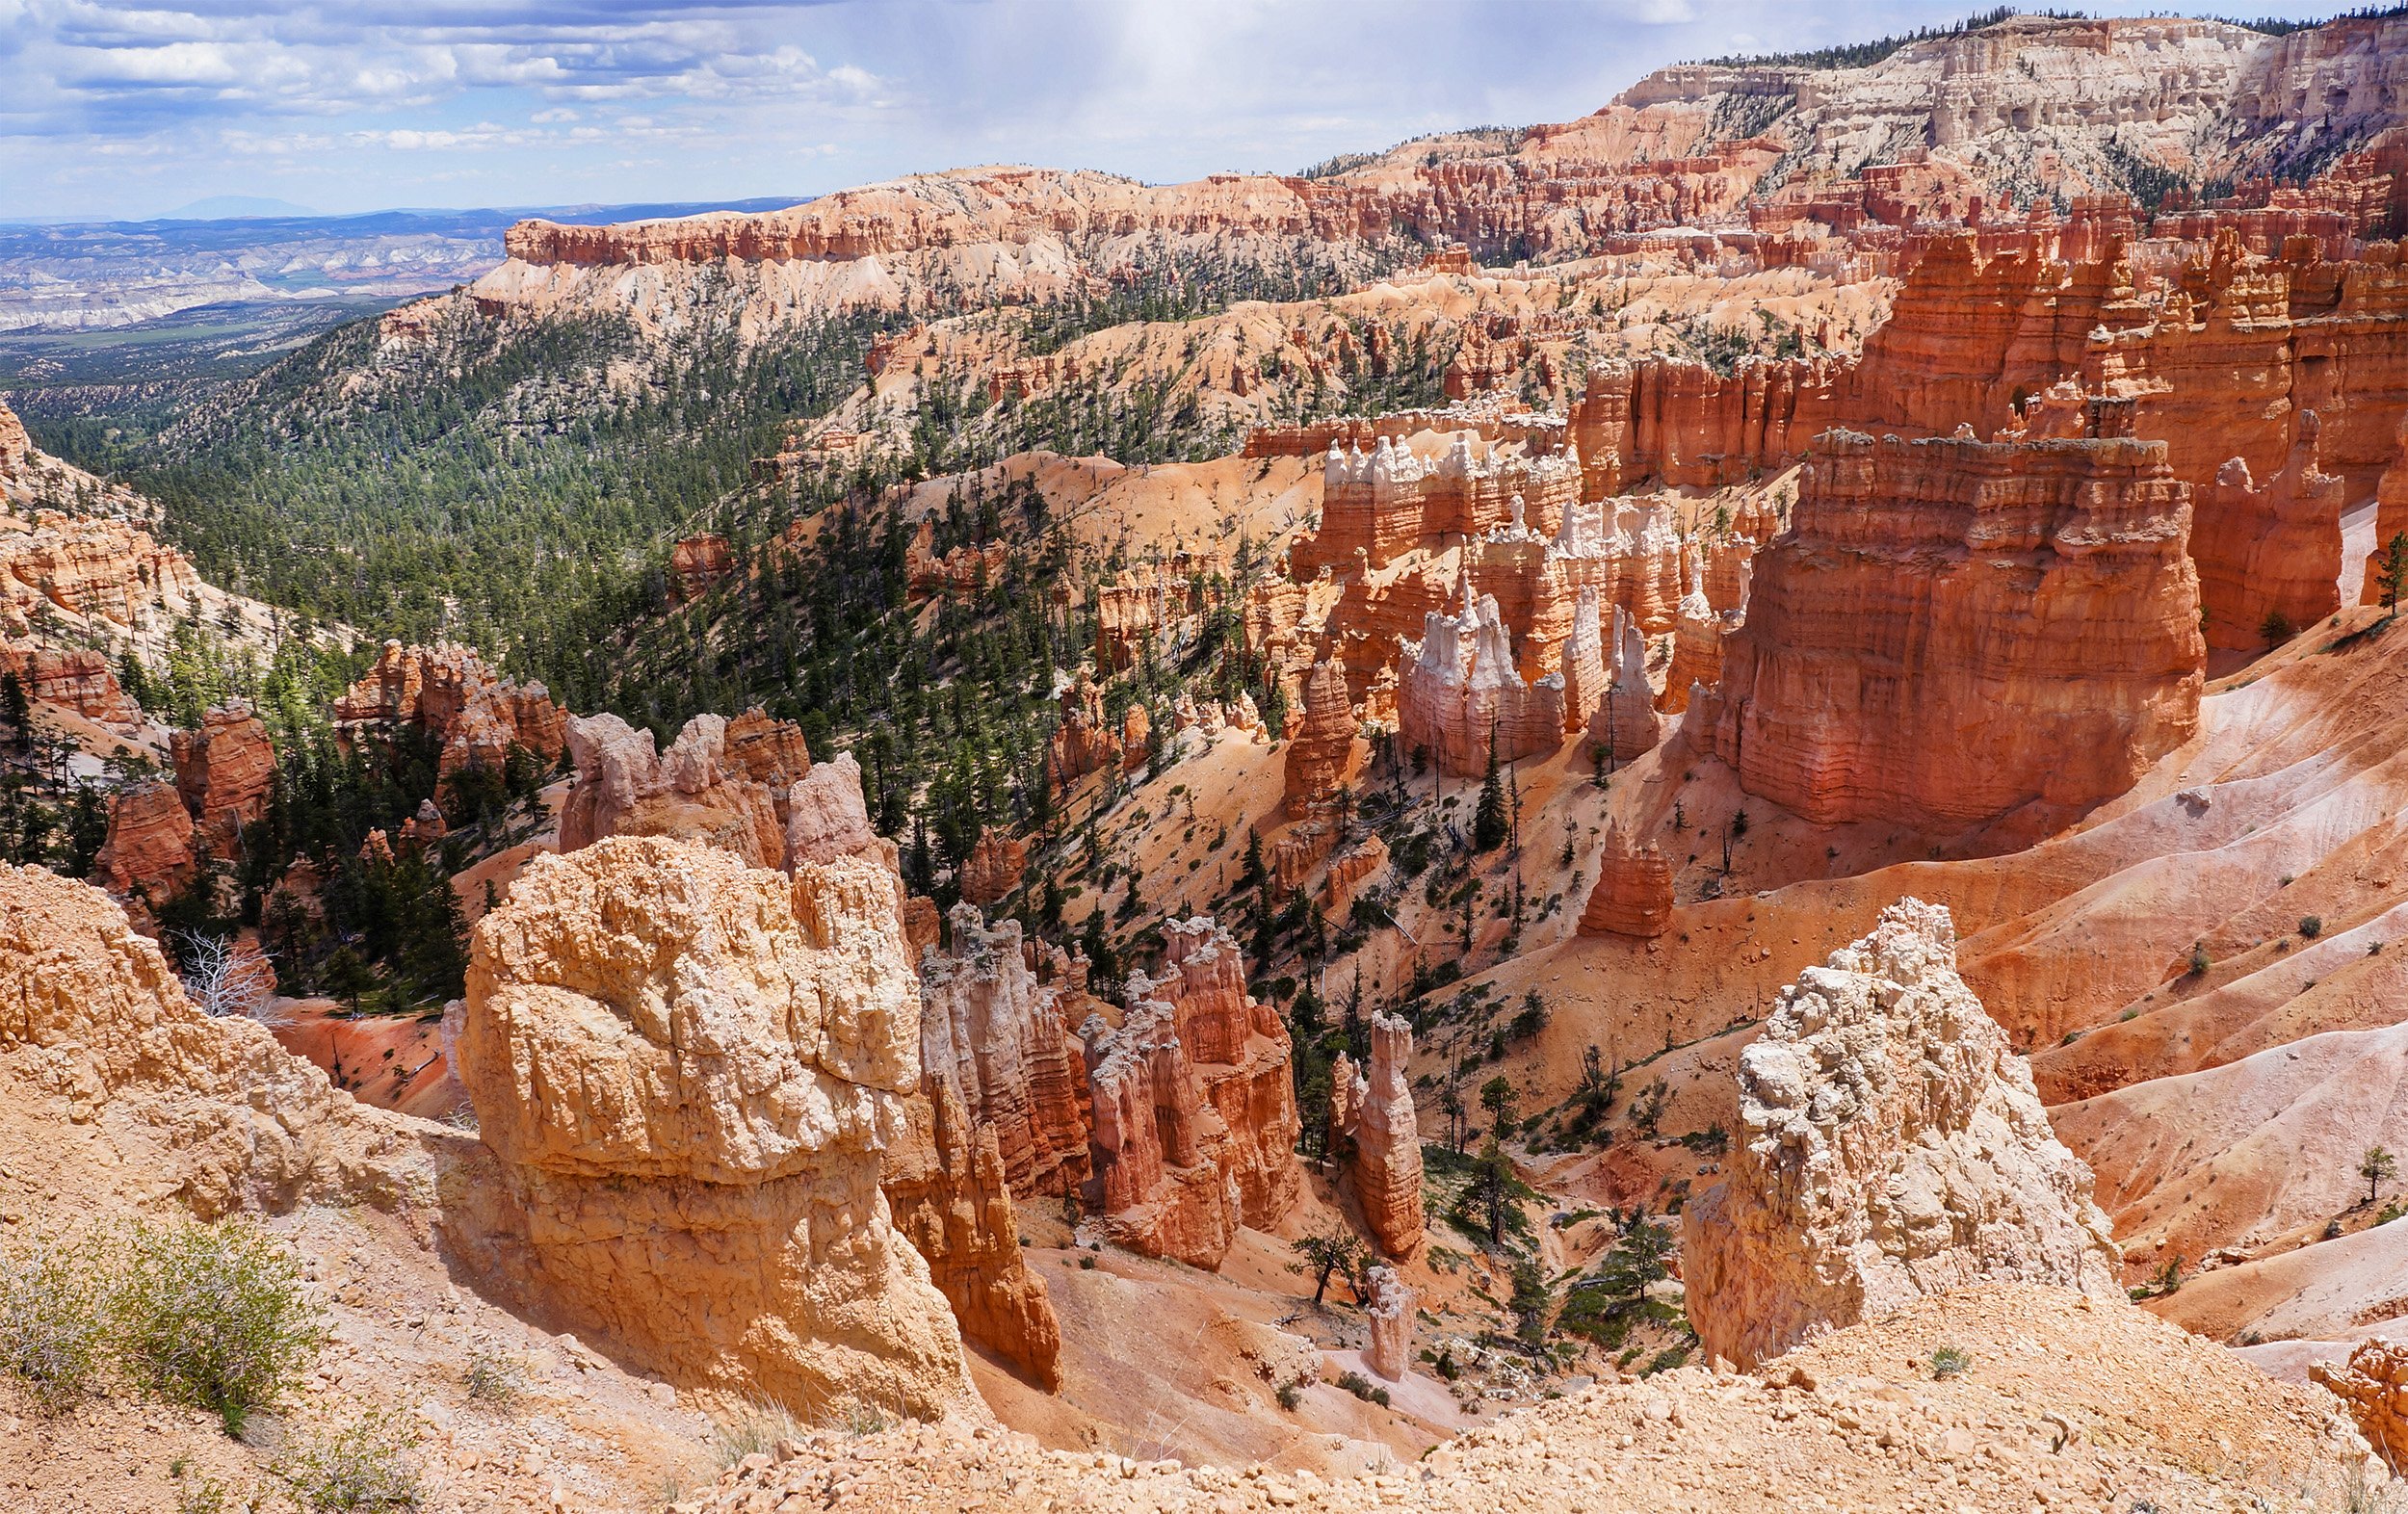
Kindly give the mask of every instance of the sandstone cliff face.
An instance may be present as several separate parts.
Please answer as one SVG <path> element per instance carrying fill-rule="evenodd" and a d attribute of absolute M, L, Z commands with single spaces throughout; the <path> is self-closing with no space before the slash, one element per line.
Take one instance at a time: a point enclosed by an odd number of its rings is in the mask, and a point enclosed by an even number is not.
<path fill-rule="evenodd" d="M 1049 744 L 1048 774 L 1057 787 L 1065 789 L 1080 778 L 1119 760 L 1123 752 L 1119 738 L 1105 722 L 1101 691 L 1084 671 L 1075 682 L 1061 691 L 1059 701 L 1060 720 Z"/>
<path fill-rule="evenodd" d="M 59 705 L 121 734 L 137 734 L 144 723 L 144 715 L 124 692 L 104 656 L 88 648 L 58 649 L 0 643 L 0 674 L 14 674 L 30 699 Z"/>
<path fill-rule="evenodd" d="M 682 538 L 673 544 L 669 563 L 675 597 L 680 602 L 691 601 L 712 585 L 735 571 L 729 541 L 723 536 L 714 533 Z"/>
<path fill-rule="evenodd" d="M 999 829 L 990 828 L 982 832 L 963 863 L 958 879 L 963 899 L 974 904 L 984 905 L 998 902 L 1019 887 L 1026 868 L 1029 843 L 1024 839 L 1012 837 Z"/>
<path fill-rule="evenodd" d="M 2360 1343 L 2342 1365 L 2316 1364 L 2310 1368 L 2310 1379 L 2329 1390 L 2346 1404 L 2361 1433 L 2395 1475 L 2408 1466 L 2408 1344 L 2381 1336 Z"/>
<path fill-rule="evenodd" d="M 1982 823 L 2027 806 L 2028 815 L 2070 818 L 2125 790 L 2150 762 L 2195 731 L 2203 680 L 2195 573 L 2183 549 L 2190 514 L 2187 489 L 2169 475 L 2161 445 L 2122 439 L 1998 444 L 1952 439 L 1910 443 L 1833 431 L 1822 438 L 1800 493 L 1793 528 L 1758 558 L 1746 624 L 1728 640 L 1715 749 L 1747 789 L 1820 822 L 1878 818 L 1934 830 Z"/>
<path fill-rule="evenodd" d="M 901 937 L 899 885 L 882 866 L 858 858 L 800 866 L 791 880 L 714 848 L 655 838 L 612 837 L 569 855 L 537 858 L 474 934 L 458 1063 L 482 1127 L 527 1215 L 532 1289 L 553 1308 L 661 1372 L 686 1383 L 820 1410 L 853 1401 L 926 1416 L 961 1402 L 967 1388 L 958 1332 L 923 1259 L 898 1233 L 879 1185 L 881 1149 L 903 1130 L 905 1097 L 920 1090 L 917 994 Z"/>
<path fill-rule="evenodd" d="M 243 831 L 265 819 L 275 775 L 275 755 L 265 726 L 245 701 L 237 699 L 206 711 L 198 730 L 173 732 L 170 738 L 176 790 L 214 857 L 226 860 L 239 858 Z"/>
<path fill-rule="evenodd" d="M 336 1093 L 321 1071 L 283 1051 L 265 1028 L 247 1018 L 209 1019 L 195 1008 L 155 945 L 133 932 L 123 911 L 96 889 L 42 870 L 0 865 L 0 1081 L 13 1105 L 57 1100 L 73 1125 L 92 1132 L 149 1198 L 184 1207 L 204 1219 L 244 1209 L 280 1210 L 308 1199 L 390 1206 L 432 1198 L 433 1176 L 405 1127 Z"/>
<path fill-rule="evenodd" d="M 1301 1128 L 1293 1096 L 1290 1037 L 1274 1011 L 1247 997 L 1237 944 L 1206 916 L 1165 923 L 1166 977 L 1157 981 L 1136 974 L 1129 983 L 1130 1009 L 1117 1030 L 1092 1014 L 1082 1027 L 1093 1121 L 1094 1175 L 1087 1190 L 1098 1224 L 1132 1249 L 1217 1268 L 1241 1226 L 1269 1227 L 1293 1207 L 1302 1188 L 1302 1166 L 1294 1149 Z"/>
<path fill-rule="evenodd" d="M 2210 486 L 2197 491 L 2193 558 L 2200 566 L 2200 595 L 2208 610 L 2205 631 L 2211 646 L 2257 649 L 2266 645 L 2265 628 L 2276 621 L 2298 630 L 2316 623 L 2339 609 L 2345 480 L 2322 472 L 2316 463 L 2320 425 L 2315 411 L 2301 413 L 2293 455 L 2280 472 L 2259 484 L 2240 456 L 2226 460 Z"/>
<path fill-rule="evenodd" d="M 178 553 L 119 521 L 42 510 L 28 516 L 0 513 L 0 632 L 20 637 L 30 633 L 35 618 L 48 612 L 65 618 L 67 624 L 120 638 L 163 630 L 175 616 L 204 609 L 203 587 L 192 565 Z"/>
<path fill-rule="evenodd" d="M 565 752 L 567 714 L 537 682 L 522 685 L 496 675 L 473 649 L 447 643 L 427 647 L 386 641 L 376 664 L 334 705 L 334 718 L 350 738 L 397 725 L 414 726 L 439 743 L 439 771 L 444 777 L 470 766 L 499 772 L 514 744 L 551 761 Z"/>
<path fill-rule="evenodd" d="M 1684 1214 L 1684 1266 L 1689 1318 L 1710 1350 L 1749 1367 L 1826 1331 L 1878 1317 L 1919 1296 L 1986 1279 L 2047 1283 L 2120 1301 L 2119 1256 L 2091 1194 L 2090 1171 L 2055 1138 L 2026 1065 L 1956 974 L 1954 932 L 1947 910 L 1907 899 L 1884 911 L 1872 933 L 1799 976 L 1740 1061 L 1741 1130 L 1726 1180 L 1692 1202 Z"/>
<path fill-rule="evenodd" d="M 1417 1253 L 1424 1238 L 1423 1165 L 1416 1112 L 1408 1079 L 1413 1035 L 1408 1022 L 1383 1013 L 1372 1018 L 1370 1057 L 1365 1073 L 1357 1075 L 1342 1060 L 1345 1086 L 1333 1088 L 1333 1134 L 1350 1141 L 1345 1172 L 1379 1251 L 1390 1258 L 1408 1259 Z"/>

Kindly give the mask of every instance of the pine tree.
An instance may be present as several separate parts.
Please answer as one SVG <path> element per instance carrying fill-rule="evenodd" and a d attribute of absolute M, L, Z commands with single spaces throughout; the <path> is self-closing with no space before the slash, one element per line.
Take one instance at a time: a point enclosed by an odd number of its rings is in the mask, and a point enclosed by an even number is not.
<path fill-rule="evenodd" d="M 1474 819 L 1473 841 L 1475 852 L 1484 854 L 1501 846 L 1507 838 L 1509 826 L 1505 791 L 1501 779 L 1492 739 L 1485 773 Z"/>
<path fill-rule="evenodd" d="M 2377 575 L 2380 587 L 2380 605 L 2387 611 L 2395 611 L 2404 583 L 2408 581 L 2408 533 L 2398 533 L 2392 537 L 2377 561 Z"/>

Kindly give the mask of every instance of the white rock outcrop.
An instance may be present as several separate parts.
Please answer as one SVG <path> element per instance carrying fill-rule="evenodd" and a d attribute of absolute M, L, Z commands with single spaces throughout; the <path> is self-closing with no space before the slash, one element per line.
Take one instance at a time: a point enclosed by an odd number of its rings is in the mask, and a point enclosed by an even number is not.
<path fill-rule="evenodd" d="M 2048 1284 L 2121 1300 L 2117 1254 L 2106 1216 L 2091 1199 L 2091 1171 L 2055 1137 L 2026 1064 L 1955 971 L 1953 925 L 1946 909 L 1908 898 L 1883 911 L 1872 932 L 1800 975 L 1740 1061 L 1741 1135 L 1727 1179 L 1693 1201 L 1683 1215 L 1688 1318 L 1711 1351 L 1749 1367 L 1824 1332 L 1882 1315 L 1922 1295 L 1985 1280 Z"/>

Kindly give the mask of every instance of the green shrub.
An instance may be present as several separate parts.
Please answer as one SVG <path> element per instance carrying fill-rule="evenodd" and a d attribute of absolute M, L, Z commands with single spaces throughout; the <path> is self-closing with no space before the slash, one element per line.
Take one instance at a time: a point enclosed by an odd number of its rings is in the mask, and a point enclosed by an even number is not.
<path fill-rule="evenodd" d="M 2314 940 L 2320 934 L 2322 927 L 2320 916 L 2309 915 L 2301 918 L 2298 924 L 2299 934 L 2305 939 Z"/>
<path fill-rule="evenodd" d="M 72 1247 L 39 1235 L 0 1252 L 0 1370 L 18 1379 L 39 1405 L 55 1413 L 82 1397 L 96 1372 L 103 1339 L 102 1292 L 94 1280 L 99 1260 L 89 1247 Z"/>
<path fill-rule="evenodd" d="M 1950 1344 L 1942 1344 L 1931 1353 L 1928 1363 L 1935 1380 L 1943 1380 L 1962 1373 L 1971 1369 L 1973 1362 L 1971 1354 L 1963 1349 Z"/>
<path fill-rule="evenodd" d="M 1300 1405 L 1303 1396 L 1303 1384 L 1301 1379 L 1281 1384 L 1275 1396 L 1282 1410 L 1293 1412 Z"/>
<path fill-rule="evenodd" d="M 305 1295 L 299 1268 L 289 1248 L 245 1220 L 205 1224 L 185 1220 L 135 1228 L 128 1238 L 109 1310 L 124 1365 L 144 1389 L 161 1397 L 217 1413 L 228 1434 L 239 1434 L 250 1411 L 272 1403 L 294 1385 L 328 1336 L 322 1309 Z"/>
<path fill-rule="evenodd" d="M 470 1351 L 464 1382 L 470 1398 L 474 1402 L 498 1412 L 507 1412 L 513 1407 L 526 1387 L 526 1373 L 517 1359 L 498 1350 L 481 1348 Z"/>
<path fill-rule="evenodd" d="M 298 1438 L 295 1446 L 277 1458 L 272 1468 L 304 1514 L 371 1514 L 419 1508 L 424 1496 L 415 1462 L 416 1436 L 406 1417 L 387 1411 L 371 1411 L 340 1426 Z"/>

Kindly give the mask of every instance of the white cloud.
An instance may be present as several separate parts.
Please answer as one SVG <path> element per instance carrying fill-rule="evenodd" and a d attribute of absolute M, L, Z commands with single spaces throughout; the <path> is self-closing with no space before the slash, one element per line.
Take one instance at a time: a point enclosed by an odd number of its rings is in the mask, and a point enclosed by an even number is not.
<path fill-rule="evenodd" d="M 1861 0 L 1842 9 L 1762 0 L 0 0 L 0 202 L 19 214 L 128 214 L 157 203 L 128 165 L 163 166 L 180 196 L 251 192 L 263 171 L 296 174 L 279 192 L 338 210 L 406 202 L 496 204 L 798 194 L 907 172 L 998 159 L 1090 166 L 1163 181 L 1222 169 L 1292 169 L 1338 151 L 1375 149 L 1432 129 L 1564 119 L 1595 109 L 1650 68 L 1684 58 L 1829 43 L 1960 18 L 1969 0 Z M 2237 10 L 2310 12 L 2293 0 L 2231 0 Z M 2107 9 L 2141 11 L 2160 0 L 2103 0 Z"/>

